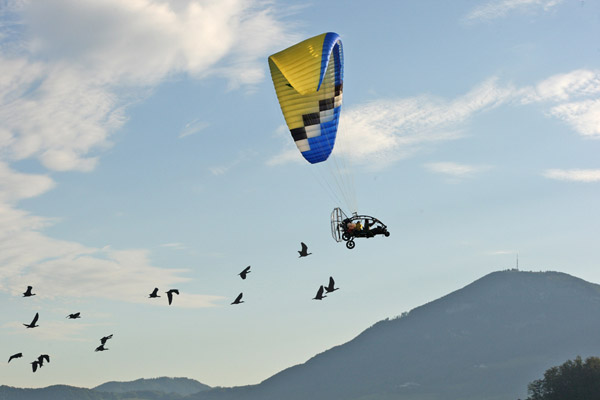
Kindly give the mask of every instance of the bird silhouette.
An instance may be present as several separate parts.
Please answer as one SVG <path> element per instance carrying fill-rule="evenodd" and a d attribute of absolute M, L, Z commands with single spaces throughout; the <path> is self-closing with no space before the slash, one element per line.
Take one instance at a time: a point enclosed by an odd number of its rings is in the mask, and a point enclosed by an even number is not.
<path fill-rule="evenodd" d="M 76 319 L 81 318 L 80 313 L 81 312 L 77 312 L 77 313 L 70 314 L 65 318 L 72 319 Z"/>
<path fill-rule="evenodd" d="M 168 301 L 169 305 L 171 305 L 173 297 L 173 293 L 179 295 L 179 293 L 178 289 L 170 289 L 170 290 L 166 292 L 168 297 Z"/>
<path fill-rule="evenodd" d="M 236 298 L 231 304 L 232 305 L 244 303 L 245 302 L 241 300 L 243 296 L 243 293 L 240 293 Z"/>
<path fill-rule="evenodd" d="M 22 324 L 28 328 L 34 328 L 40 326 L 36 324 L 39 318 L 39 313 L 36 313 L 31 323 L 29 324 Z"/>
<path fill-rule="evenodd" d="M 39 363 L 37 360 L 33 362 L 31 362 L 32 366 L 32 369 L 34 373 L 35 373 L 39 365 Z"/>
<path fill-rule="evenodd" d="M 245 280 L 247 276 L 247 274 L 251 272 L 250 270 L 251 266 L 247 266 L 243 271 L 238 274 L 241 278 Z"/>
<path fill-rule="evenodd" d="M 32 293 L 32 286 L 27 286 L 27 288 L 26 292 L 23 293 L 23 297 L 28 297 L 33 296 L 36 294 Z"/>
<path fill-rule="evenodd" d="M 299 255 L 299 258 L 308 256 L 309 255 L 313 253 L 307 253 L 307 245 L 303 242 L 301 242 L 301 247 L 302 247 L 300 251 L 298 251 Z"/>
<path fill-rule="evenodd" d="M 113 334 L 106 336 L 100 339 L 102 345 L 106 344 L 107 340 L 111 339 L 113 336 Z"/>
<path fill-rule="evenodd" d="M 10 363 L 10 361 L 16 358 L 21 358 L 23 356 L 22 353 L 18 353 L 11 355 L 9 358 L 8 362 Z"/>
<path fill-rule="evenodd" d="M 323 295 L 324 290 L 324 286 L 322 285 L 321 285 L 317 292 L 316 296 L 312 299 L 319 300 L 321 300 L 328 296 Z"/>
<path fill-rule="evenodd" d="M 156 288 L 152 291 L 153 292 L 149 294 L 149 298 L 153 298 L 162 297 L 158 295 L 158 290 L 160 289 Z"/>
<path fill-rule="evenodd" d="M 41 355 L 37 358 L 37 360 L 38 364 L 40 368 L 43 366 L 44 360 L 49 363 L 50 362 L 50 358 L 49 355 L 45 354 Z"/>
<path fill-rule="evenodd" d="M 104 347 L 104 344 L 102 344 L 96 348 L 95 351 L 96 352 L 109 350 L 108 348 Z"/>
<path fill-rule="evenodd" d="M 340 289 L 333 286 L 335 286 L 335 282 L 333 278 L 331 277 L 330 276 L 328 286 L 325 286 L 326 293 L 330 293 L 334 291 Z"/>

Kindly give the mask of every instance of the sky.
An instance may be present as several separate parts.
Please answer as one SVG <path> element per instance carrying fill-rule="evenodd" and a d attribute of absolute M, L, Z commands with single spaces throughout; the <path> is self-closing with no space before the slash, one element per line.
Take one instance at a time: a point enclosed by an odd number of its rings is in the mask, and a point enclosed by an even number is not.
<path fill-rule="evenodd" d="M 56 384 L 90 387 L 106 382 L 165 376 L 193 378 L 212 387 L 254 384 L 353 338 L 378 321 L 394 317 L 465 286 L 491 272 L 518 266 L 523 270 L 563 272 L 600 284 L 598 235 L 600 223 L 600 2 L 587 0 L 384 1 L 146 0 L 0 0 L 0 357 L 22 352 L 23 358 L 0 364 L 0 384 L 21 387 L 43 387 Z M 310 37 L 329 31 L 340 34 L 344 51 L 344 98 L 334 156 L 349 163 L 340 171 L 354 183 L 348 203 L 334 191 L 331 164 L 310 165 L 301 158 L 285 124 L 268 71 L 267 56 Z M 332 239 L 329 214 L 337 206 L 349 214 L 354 205 L 359 214 L 374 215 L 387 225 L 391 236 L 357 240 L 353 251 Z M 331 275 L 340 289 L 321 301 L 311 300 Z M 52 361 L 34 374 L 29 364 L 41 354 L 49 354 Z M 111 334 L 107 352 L 94 352 L 101 337 Z M 180 292 L 169 307 L 165 292 L 175 287 Z M 312 255 L 299 259 L 300 241 L 307 244 Z M 37 311 L 39 328 L 25 329 Z M 244 281 L 237 274 L 250 264 L 251 272 Z M 244 304 L 229 305 L 241 291 Z M 29 284 L 36 296 L 21 296 Z M 158 286 L 161 298 L 147 297 Z M 64 318 L 79 311 L 81 319 Z"/>

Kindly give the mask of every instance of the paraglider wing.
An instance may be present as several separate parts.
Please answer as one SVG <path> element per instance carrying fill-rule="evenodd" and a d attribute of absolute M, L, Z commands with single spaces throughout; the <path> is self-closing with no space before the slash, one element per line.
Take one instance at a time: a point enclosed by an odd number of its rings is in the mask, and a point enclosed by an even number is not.
<path fill-rule="evenodd" d="M 343 55 L 341 39 L 337 33 L 328 32 L 303 41 L 269 57 L 269 65 L 272 79 L 285 120 L 296 145 L 306 160 L 313 164 L 327 160 L 333 149 L 337 131 L 342 101 L 343 75 Z"/>

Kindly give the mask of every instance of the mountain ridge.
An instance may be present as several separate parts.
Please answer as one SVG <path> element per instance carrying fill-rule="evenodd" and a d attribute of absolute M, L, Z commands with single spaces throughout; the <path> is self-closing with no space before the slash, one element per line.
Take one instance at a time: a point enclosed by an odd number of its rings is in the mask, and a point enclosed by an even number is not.
<path fill-rule="evenodd" d="M 525 394 L 527 384 L 547 368 L 578 355 L 592 355 L 599 352 L 598 341 L 589 332 L 600 332 L 600 318 L 587 319 L 585 308 L 600 316 L 600 286 L 561 272 L 532 272 L 505 270 L 490 273 L 466 286 L 414 309 L 402 317 L 379 321 L 350 341 L 316 355 L 304 363 L 285 369 L 257 385 L 204 392 L 191 396 L 198 400 L 211 399 L 274 399 L 283 396 L 287 399 L 362 399 L 377 394 L 378 398 L 425 399 L 514 399 Z M 512 389 L 505 388 L 511 382 Z M 503 379 L 493 379 L 497 375 Z"/>
<path fill-rule="evenodd" d="M 211 387 L 193 379 L 182 377 L 159 377 L 155 378 L 142 378 L 132 381 L 110 381 L 97 386 L 91 389 L 97 391 L 115 393 L 121 393 L 143 391 L 156 391 L 166 393 L 175 393 L 184 396 L 211 389 Z"/>
<path fill-rule="evenodd" d="M 307 398 L 329 400 L 513 400 L 526 397 L 527 383 L 540 378 L 546 369 L 579 355 L 583 357 L 600 354 L 600 341 L 597 337 L 600 330 L 600 285 L 557 271 L 535 272 L 520 271 L 512 269 L 490 273 L 457 290 L 395 317 L 376 322 L 351 340 L 315 355 L 305 362 L 285 369 L 257 384 L 227 388 L 219 387 L 188 394 L 157 392 L 104 392 L 92 389 L 62 388 L 80 397 L 60 397 L 64 399 L 119 400 L 129 399 L 166 400 L 303 400 Z M 6 386 L 0 386 L 0 398 L 10 400 L 52 398 L 8 396 Z M 136 388 L 130 381 L 127 387 Z M 52 392 L 59 390 L 53 385 Z"/>

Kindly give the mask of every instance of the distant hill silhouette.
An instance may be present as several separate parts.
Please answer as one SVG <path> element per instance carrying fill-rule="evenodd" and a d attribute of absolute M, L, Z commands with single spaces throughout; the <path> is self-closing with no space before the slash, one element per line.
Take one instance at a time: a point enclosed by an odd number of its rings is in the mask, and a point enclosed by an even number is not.
<path fill-rule="evenodd" d="M 54 385 L 45 388 L 37 389 L 16 388 L 7 386 L 0 386 L 0 399 L 5 400 L 121 400 L 114 396 L 108 397 L 101 393 L 95 392 L 89 389 L 75 387 L 64 385 Z"/>
<path fill-rule="evenodd" d="M 128 382 L 117 382 L 113 381 L 102 384 L 92 389 L 97 391 L 115 393 L 137 392 L 142 391 L 149 391 L 167 393 L 175 393 L 183 396 L 203 391 L 210 389 L 210 386 L 201 383 L 195 380 L 186 378 L 177 378 L 162 377 L 150 379 L 140 379 Z"/>
<path fill-rule="evenodd" d="M 510 270 L 492 273 L 455 292 L 417 308 L 400 318 L 378 322 L 349 342 L 326 351 L 301 364 L 287 369 L 256 385 L 231 388 L 219 388 L 189 396 L 196 400 L 305 400 L 368 400 L 372 399 L 427 400 L 513 400 L 526 397 L 527 384 L 541 376 L 546 369 L 579 355 L 583 357 L 600 354 L 600 286 L 559 272 L 524 272 Z"/>
<path fill-rule="evenodd" d="M 152 379 L 140 379 L 130 382 L 108 382 L 91 389 L 82 388 L 63 385 L 56 385 L 38 389 L 26 389 L 0 386 L 0 400 L 7 400 L 181 400 L 186 395 L 210 389 L 210 387 L 192 379 L 184 378 L 171 378 L 164 377 Z"/>
<path fill-rule="evenodd" d="M 524 272 L 510 270 L 492 273 L 455 292 L 405 313 L 401 317 L 378 322 L 349 342 L 319 354 L 302 364 L 286 369 L 257 385 L 205 390 L 185 396 L 185 389 L 174 390 L 170 383 L 191 387 L 186 380 L 159 378 L 160 385 L 154 386 L 154 380 L 141 380 L 127 383 L 109 382 L 93 390 L 63 386 L 53 386 L 42 389 L 22 389 L 0 386 L 0 400 L 132 400 L 392 400 L 513 400 L 526 398 L 527 384 L 543 375 L 545 370 L 580 355 L 584 357 L 600 355 L 600 286 L 559 272 Z M 119 392 L 141 388 L 145 391 Z"/>

